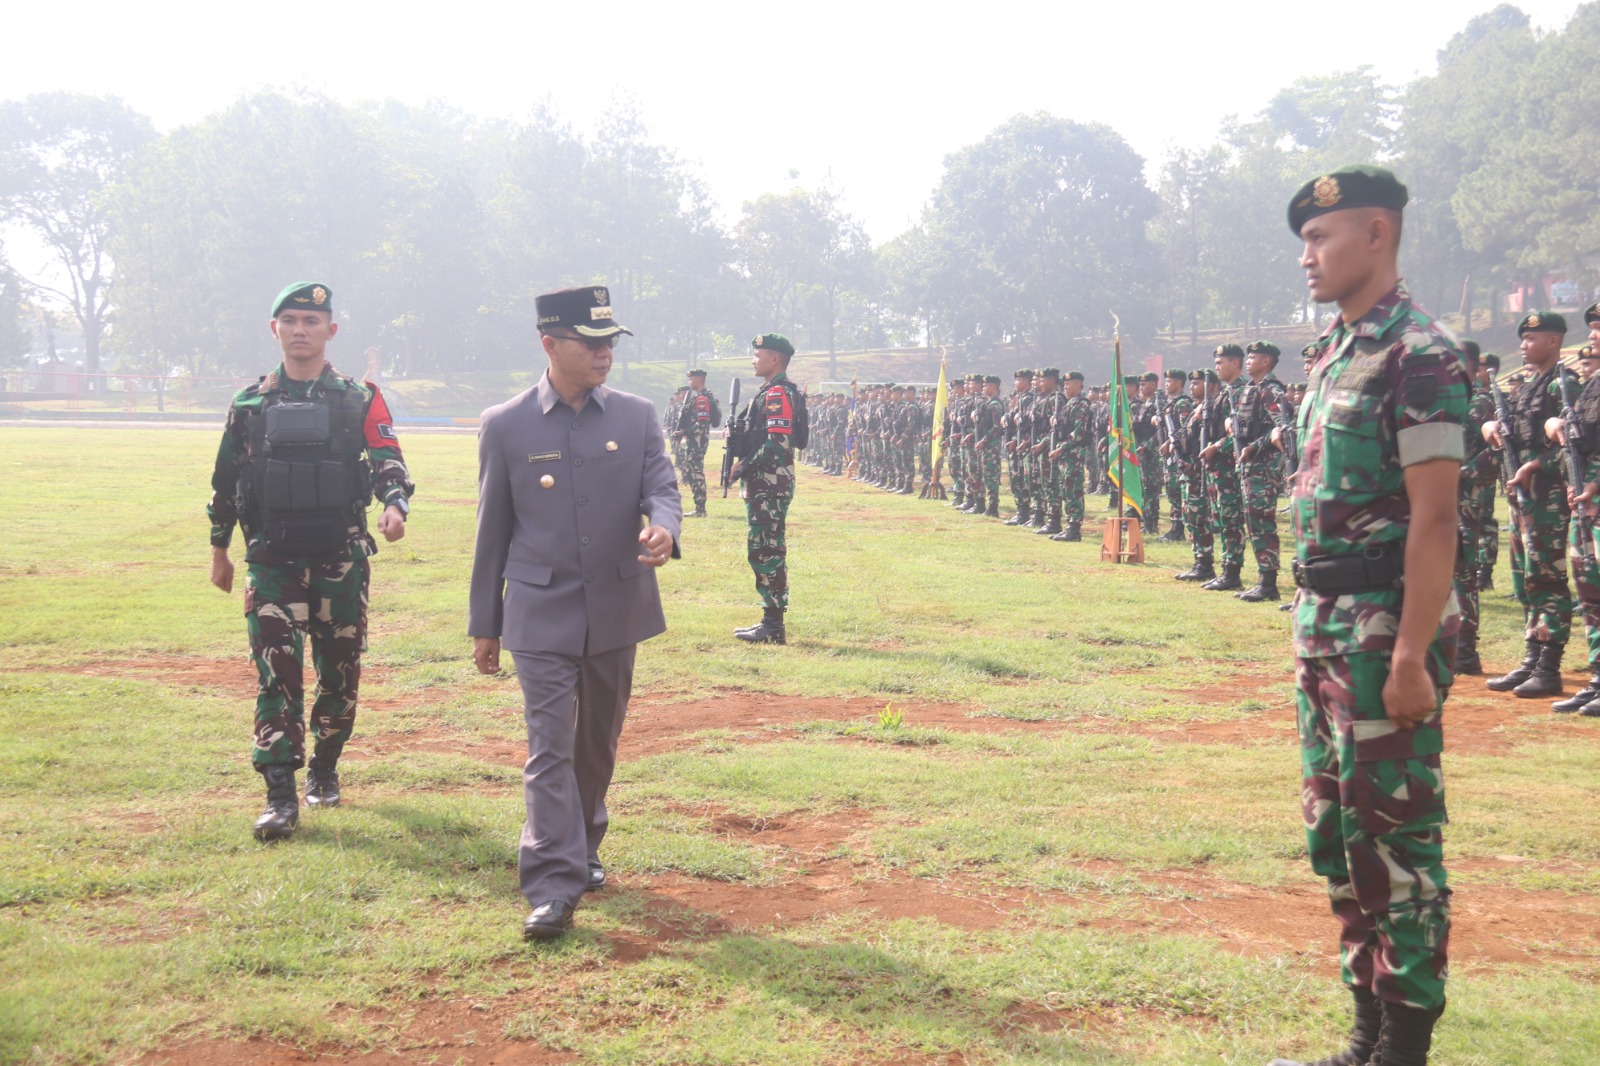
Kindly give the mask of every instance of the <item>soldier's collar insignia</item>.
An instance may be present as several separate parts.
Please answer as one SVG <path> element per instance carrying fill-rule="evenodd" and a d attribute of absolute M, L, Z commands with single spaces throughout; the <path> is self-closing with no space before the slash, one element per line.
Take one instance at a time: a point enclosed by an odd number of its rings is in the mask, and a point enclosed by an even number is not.
<path fill-rule="evenodd" d="M 1320 208 L 1327 208 L 1332 207 L 1339 203 L 1342 197 L 1338 179 L 1332 176 L 1323 176 L 1314 183 L 1312 194 L 1312 201 Z"/>

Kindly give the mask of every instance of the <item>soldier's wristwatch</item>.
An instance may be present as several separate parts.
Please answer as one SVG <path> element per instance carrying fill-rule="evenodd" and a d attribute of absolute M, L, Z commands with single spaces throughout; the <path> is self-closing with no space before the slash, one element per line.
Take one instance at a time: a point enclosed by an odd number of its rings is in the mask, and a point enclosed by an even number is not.
<path fill-rule="evenodd" d="M 403 520 L 408 518 L 410 509 L 409 502 L 403 494 L 393 499 L 388 505 L 397 508 L 402 515 Z"/>

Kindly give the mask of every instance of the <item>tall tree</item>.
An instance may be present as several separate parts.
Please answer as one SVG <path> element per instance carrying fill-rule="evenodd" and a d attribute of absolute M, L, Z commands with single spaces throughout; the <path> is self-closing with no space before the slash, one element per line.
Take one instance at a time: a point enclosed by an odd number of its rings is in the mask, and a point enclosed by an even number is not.
<path fill-rule="evenodd" d="M 32 330 L 24 324 L 25 304 L 23 284 L 20 277 L 0 258 L 0 367 L 17 366 L 32 347 Z"/>
<path fill-rule="evenodd" d="M 109 327 L 112 260 L 108 250 L 115 219 L 107 207 L 106 192 L 121 177 L 129 160 L 156 136 L 150 121 L 117 99 L 50 92 L 0 104 L 0 220 L 28 228 L 50 250 L 60 271 L 27 278 L 34 290 L 60 299 L 71 311 L 82 329 L 86 370 L 94 374 L 100 370 L 101 350 Z"/>

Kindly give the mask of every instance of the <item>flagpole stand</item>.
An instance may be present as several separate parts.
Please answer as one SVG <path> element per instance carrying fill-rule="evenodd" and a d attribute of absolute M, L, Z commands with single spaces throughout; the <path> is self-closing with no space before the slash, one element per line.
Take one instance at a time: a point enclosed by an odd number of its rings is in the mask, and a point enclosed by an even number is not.
<path fill-rule="evenodd" d="M 1105 519 L 1100 559 L 1117 563 L 1143 564 L 1145 558 L 1141 527 L 1139 518 L 1111 518 Z"/>
<path fill-rule="evenodd" d="M 945 500 L 947 496 L 946 490 L 938 479 L 928 482 L 924 482 L 918 498 L 924 499 Z"/>

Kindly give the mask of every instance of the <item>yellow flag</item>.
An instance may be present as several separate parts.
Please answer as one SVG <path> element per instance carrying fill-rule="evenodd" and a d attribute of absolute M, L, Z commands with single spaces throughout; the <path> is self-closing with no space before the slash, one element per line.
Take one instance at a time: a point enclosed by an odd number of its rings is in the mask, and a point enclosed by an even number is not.
<path fill-rule="evenodd" d="M 947 404 L 946 362 L 942 359 L 933 415 L 933 424 L 931 428 L 931 459 L 930 468 L 937 474 L 941 457 L 941 431 Z"/>

